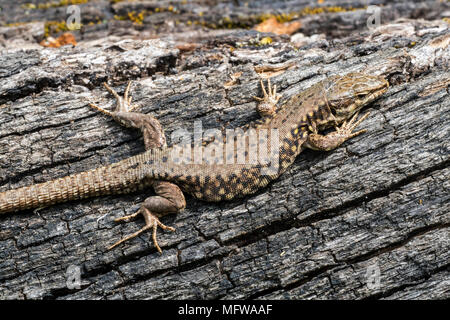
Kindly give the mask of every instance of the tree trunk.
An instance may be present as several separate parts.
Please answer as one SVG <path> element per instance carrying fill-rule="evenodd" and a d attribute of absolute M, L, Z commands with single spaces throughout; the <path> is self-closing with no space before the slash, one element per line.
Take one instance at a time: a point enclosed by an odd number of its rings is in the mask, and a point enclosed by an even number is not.
<path fill-rule="evenodd" d="M 203 129 L 238 127 L 258 118 L 253 97 L 261 95 L 259 79 L 270 77 L 284 99 L 331 75 L 359 71 L 383 76 L 391 82 L 388 92 L 361 112 L 372 113 L 359 127 L 368 131 L 330 152 L 304 151 L 283 176 L 256 194 L 233 202 L 205 203 L 186 196 L 187 208 L 181 213 L 162 218 L 163 223 L 176 228 L 176 233 L 157 231 L 163 254 L 159 255 L 148 232 L 108 252 L 106 247 L 143 226 L 143 218 L 123 225 L 112 220 L 134 212 L 151 192 L 101 197 L 0 216 L 0 299 L 168 299 L 172 298 L 341 299 L 449 299 L 450 217 L 450 96 L 450 34 L 445 15 L 449 8 L 448 2 L 424 1 L 380 1 L 382 26 L 368 30 L 366 21 L 372 15 L 365 10 L 336 9 L 346 1 L 328 1 L 322 7 L 315 1 L 296 0 L 287 8 L 282 1 L 272 1 L 271 9 L 261 4 L 237 7 L 234 1 L 213 3 L 210 8 L 192 2 L 157 11 L 154 2 L 120 2 L 111 6 L 108 1 L 82 5 L 83 30 L 74 32 L 79 45 L 48 49 L 36 43 L 45 37 L 44 22 L 20 23 L 16 22 L 62 19 L 66 12 L 60 8 L 29 9 L 30 14 L 18 21 L 17 5 L 3 4 L 2 20 L 10 24 L 0 27 L 0 191 L 50 180 L 117 161 L 145 151 L 139 132 L 125 128 L 87 106 L 91 101 L 111 110 L 114 101 L 101 84 L 106 80 L 122 94 L 128 80 L 133 80 L 132 98 L 142 112 L 154 115 L 164 126 L 169 144 L 171 132 L 182 127 L 192 132 L 195 121 L 201 121 Z M 265 19 L 264 13 L 276 10 L 298 24 L 297 35 L 264 33 L 244 29 Z M 143 22 L 115 18 L 146 9 Z M 308 4 L 318 12 L 304 11 Z M 97 19 L 109 22 L 88 25 Z"/>

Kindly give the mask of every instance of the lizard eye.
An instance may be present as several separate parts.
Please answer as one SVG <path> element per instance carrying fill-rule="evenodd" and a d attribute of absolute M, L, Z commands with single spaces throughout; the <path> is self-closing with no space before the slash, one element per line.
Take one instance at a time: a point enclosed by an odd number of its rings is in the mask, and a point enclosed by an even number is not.
<path fill-rule="evenodd" d="M 337 112 L 336 108 L 332 106 L 330 109 L 332 115 L 335 116 L 336 116 Z"/>

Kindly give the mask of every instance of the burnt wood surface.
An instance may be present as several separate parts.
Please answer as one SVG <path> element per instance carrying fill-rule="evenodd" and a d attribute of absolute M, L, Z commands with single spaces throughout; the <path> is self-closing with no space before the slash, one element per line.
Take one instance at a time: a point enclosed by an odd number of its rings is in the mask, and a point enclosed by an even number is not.
<path fill-rule="evenodd" d="M 58 8 L 31 10 L 18 22 L 13 14 L 19 5 L 9 7 L 3 0 L 0 14 L 9 24 L 0 28 L 0 191 L 41 182 L 115 162 L 145 150 L 139 132 L 125 128 L 87 106 L 89 101 L 113 109 L 113 99 L 101 85 L 105 81 L 122 93 L 128 80 L 133 80 L 132 98 L 142 112 L 152 114 L 163 124 L 170 143 L 170 133 L 182 126 L 192 133 L 194 121 L 202 121 L 203 128 L 233 128 L 258 119 L 253 96 L 261 96 L 259 79 L 269 77 L 283 95 L 283 99 L 331 75 L 359 71 L 386 76 L 390 83 L 389 91 L 365 110 L 372 113 L 359 127 L 369 130 L 331 152 L 304 151 L 285 174 L 257 194 L 233 202 L 205 203 L 186 196 L 187 208 L 180 214 L 163 217 L 162 222 L 176 228 L 176 233 L 157 231 L 163 254 L 159 255 L 148 232 L 108 252 L 106 247 L 143 226 L 141 218 L 125 224 L 113 222 L 114 218 L 135 212 L 151 192 L 95 198 L 0 216 L 0 299 L 227 299 L 242 298 L 265 299 L 449 299 L 450 217 L 450 96 L 450 31 L 444 15 L 449 11 L 447 3 L 432 1 L 377 1 L 382 9 L 382 27 L 368 31 L 366 24 L 368 14 L 363 10 L 299 15 L 305 40 L 299 47 L 291 36 L 260 33 L 243 27 L 274 7 L 280 12 L 300 11 L 307 5 L 318 7 L 317 1 L 275 1 L 248 6 L 219 1 L 212 3 L 209 12 L 200 1 L 179 6 L 178 23 L 171 24 L 172 11 L 147 16 L 141 26 L 126 20 L 91 26 L 75 33 L 79 45 L 45 49 L 36 42 L 43 38 L 43 18 L 60 19 Z M 154 6 L 147 1 L 135 3 L 98 1 L 96 10 L 107 18 L 135 6 Z M 232 29 L 185 23 L 201 10 L 204 21 L 218 21 L 219 13 L 234 22 Z M 349 1 L 324 1 L 327 6 L 342 6 Z M 90 12 L 95 7 L 90 3 L 81 6 Z"/>

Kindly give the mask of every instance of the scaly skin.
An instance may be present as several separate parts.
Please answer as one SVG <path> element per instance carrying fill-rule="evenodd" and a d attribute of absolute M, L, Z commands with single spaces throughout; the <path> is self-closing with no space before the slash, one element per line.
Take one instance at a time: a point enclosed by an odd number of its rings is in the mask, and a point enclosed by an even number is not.
<path fill-rule="evenodd" d="M 128 96 L 129 84 L 123 99 L 107 86 L 118 102 L 115 112 L 107 111 L 95 105 L 91 106 L 112 117 L 122 125 L 137 128 L 143 132 L 146 152 L 110 165 L 47 182 L 0 193 L 0 214 L 47 206 L 57 203 L 101 195 L 126 193 L 152 186 L 158 195 L 147 199 L 138 213 L 115 220 L 128 220 L 140 214 L 144 215 L 146 224 L 142 229 L 114 244 L 111 248 L 135 236 L 148 229 L 153 228 L 153 241 L 160 252 L 156 239 L 156 228 L 175 230 L 162 224 L 156 216 L 179 211 L 185 207 L 185 200 L 179 188 L 199 199 L 210 201 L 230 200 L 253 193 L 281 175 L 305 147 L 324 151 L 334 149 L 347 140 L 365 131 L 352 132 L 368 114 L 356 121 L 359 110 L 387 91 L 388 82 L 381 77 L 367 75 L 360 73 L 352 73 L 347 75 L 331 77 L 291 97 L 277 108 L 280 97 L 269 84 L 267 93 L 261 81 L 264 96 L 257 108 L 264 119 L 244 127 L 242 132 L 236 134 L 236 141 L 241 141 L 241 146 L 236 142 L 228 143 L 229 149 L 225 149 L 227 139 L 218 137 L 207 145 L 185 148 L 192 155 L 181 153 L 173 147 L 166 147 L 164 133 L 158 121 L 150 116 L 132 112 L 131 100 Z M 203 157 L 199 163 L 193 157 L 194 151 L 215 155 L 207 162 Z M 336 130 L 326 135 L 320 135 L 319 131 L 334 126 Z M 244 137 L 247 132 L 254 132 L 256 140 Z M 271 151 L 270 146 L 274 140 L 278 145 Z M 260 141 L 266 132 L 268 143 Z M 270 159 L 261 163 L 260 159 Z"/>
<path fill-rule="evenodd" d="M 145 176 L 173 182 L 180 186 L 182 190 L 201 200 L 212 201 L 229 200 L 251 194 L 263 187 L 283 173 L 305 147 L 321 150 L 331 150 L 337 147 L 347 140 L 365 131 L 360 131 L 353 133 L 353 129 L 368 115 L 355 122 L 358 111 L 386 91 L 388 82 L 382 78 L 353 73 L 344 77 L 336 77 L 330 78 L 292 97 L 276 111 L 268 111 L 268 107 L 264 108 L 265 119 L 244 129 L 254 128 L 259 138 L 261 130 L 278 129 L 279 153 L 279 170 L 270 174 L 261 174 L 269 165 L 255 164 L 251 161 L 256 161 L 257 153 L 249 153 L 244 164 L 230 164 L 225 162 L 221 164 L 173 164 L 172 150 L 151 150 L 140 160 Z M 343 127 L 325 136 L 319 135 L 318 131 L 344 122 Z M 263 104 L 268 102 L 275 109 L 275 104 L 278 99 L 275 90 L 264 98 Z M 215 146 L 222 150 L 220 143 L 212 144 L 211 148 Z M 209 145 L 201 149 L 203 155 Z M 249 150 L 249 145 L 247 141 L 244 150 Z M 234 153 L 241 151 L 235 146 Z M 222 159 L 227 159 L 224 154 Z"/>

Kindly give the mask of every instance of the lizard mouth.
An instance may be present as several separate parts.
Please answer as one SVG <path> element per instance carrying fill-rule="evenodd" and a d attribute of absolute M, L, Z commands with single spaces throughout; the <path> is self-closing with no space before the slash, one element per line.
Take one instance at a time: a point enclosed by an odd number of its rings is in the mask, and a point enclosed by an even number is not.
<path fill-rule="evenodd" d="M 340 124 L 346 120 L 351 118 L 354 114 L 366 106 L 370 104 L 381 96 L 388 90 L 389 84 L 384 78 L 384 83 L 380 84 L 379 88 L 375 90 L 360 91 L 360 92 L 355 94 L 351 97 L 347 97 L 344 99 L 338 100 L 333 102 L 329 102 L 330 109 L 333 119 L 327 123 L 322 123 L 323 127 L 329 127 L 333 125 Z"/>
<path fill-rule="evenodd" d="M 332 112 L 338 122 L 341 122 L 347 119 L 357 112 L 377 99 L 385 93 L 388 89 L 388 84 L 386 80 L 387 85 L 377 90 L 370 92 L 366 94 L 362 93 L 357 95 L 357 97 L 353 99 L 349 99 L 348 103 L 336 108 L 332 108 Z"/>

